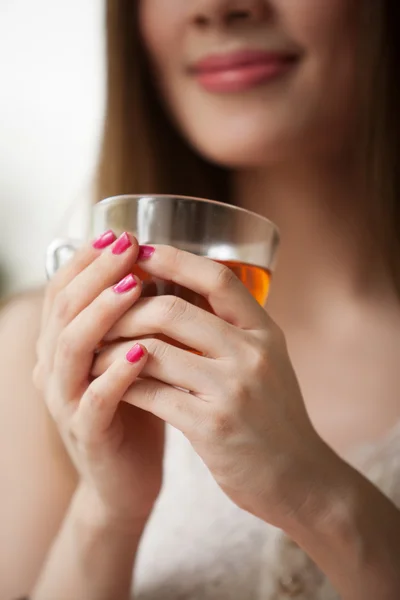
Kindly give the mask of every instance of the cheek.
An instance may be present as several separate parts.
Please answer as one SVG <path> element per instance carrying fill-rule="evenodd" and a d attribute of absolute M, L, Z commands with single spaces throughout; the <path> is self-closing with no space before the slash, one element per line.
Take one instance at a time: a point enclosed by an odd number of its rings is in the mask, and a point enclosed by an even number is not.
<path fill-rule="evenodd" d="M 177 44 L 177 40 L 182 39 L 185 21 L 185 11 L 184 6 L 186 0 L 140 0 L 139 5 L 139 27 L 146 51 L 152 62 L 160 73 L 162 75 L 166 65 L 171 60 L 174 55 L 174 48 Z"/>
<path fill-rule="evenodd" d="M 353 49 L 359 27 L 361 0 L 277 0 L 284 29 L 312 58 L 323 61 L 335 54 L 339 57 L 348 52 L 349 47 Z"/>
<path fill-rule="evenodd" d="M 335 104 L 338 112 L 342 112 L 344 100 L 353 92 L 356 71 L 357 49 L 360 30 L 360 21 L 362 0 L 296 0 L 277 0 L 276 4 L 281 7 L 281 14 L 285 29 L 289 34 L 304 50 L 305 55 L 304 60 L 302 81 L 310 96 L 334 109 Z"/>
<path fill-rule="evenodd" d="M 140 0 L 139 9 L 139 26 L 146 53 L 150 61 L 155 83 L 161 98 L 172 117 L 180 123 L 182 119 L 182 111 L 179 107 L 181 95 L 185 92 L 185 77 L 183 77 L 183 63 L 186 53 L 186 40 L 189 16 L 189 5 L 188 0 Z"/>

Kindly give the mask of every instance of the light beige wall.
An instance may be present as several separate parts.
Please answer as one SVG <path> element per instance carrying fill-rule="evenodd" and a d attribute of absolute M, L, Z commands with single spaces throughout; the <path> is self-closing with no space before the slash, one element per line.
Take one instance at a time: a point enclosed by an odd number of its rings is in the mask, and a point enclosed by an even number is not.
<path fill-rule="evenodd" d="M 103 25 L 103 0 L 69 0 L 65 2 L 50 0 L 0 0 L 0 269 L 6 276 L 6 285 L 2 291 L 11 292 L 18 291 L 44 281 L 43 256 L 48 242 L 64 228 L 69 207 L 84 200 L 87 196 L 95 162 L 104 104 Z"/>

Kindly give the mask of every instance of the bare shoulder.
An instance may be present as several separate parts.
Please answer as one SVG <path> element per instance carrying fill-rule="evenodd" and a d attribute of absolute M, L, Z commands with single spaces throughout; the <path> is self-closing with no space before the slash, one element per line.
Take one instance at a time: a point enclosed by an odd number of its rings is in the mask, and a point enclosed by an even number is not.
<path fill-rule="evenodd" d="M 7 299 L 0 307 L 0 378 L 3 394 L 7 388 L 7 382 L 12 383 L 9 377 L 13 377 L 15 385 L 15 395 L 20 387 L 15 379 L 18 371 L 19 383 L 31 384 L 31 377 L 36 361 L 36 344 L 40 331 L 42 308 L 44 300 L 44 290 L 34 290 Z"/>
<path fill-rule="evenodd" d="M 2 452 L 0 458 L 0 471 L 6 482 L 0 496 L 0 527 L 3 543 L 0 552 L 0 571 L 6 575 L 0 580 L 0 597 L 22 597 L 31 589 L 45 556 L 59 526 L 76 485 L 76 474 L 68 457 L 57 429 L 48 412 L 44 398 L 33 385 L 32 377 L 36 359 L 36 343 L 39 335 L 44 294 L 43 290 L 35 290 L 9 299 L 0 307 L 0 438 L 2 442 Z"/>
<path fill-rule="evenodd" d="M 40 443 L 45 442 L 52 445 L 52 454 L 64 455 L 62 444 L 55 425 L 50 418 L 43 395 L 33 386 L 33 373 L 36 362 L 36 346 L 40 332 L 42 312 L 44 300 L 44 290 L 38 289 L 10 298 L 0 307 L 0 394 L 3 398 L 0 407 L 0 432 L 7 427 L 5 434 L 18 426 L 20 434 L 26 428 L 24 439 L 35 443 L 35 437 L 40 431 L 41 435 Z"/>
<path fill-rule="evenodd" d="M 23 327 L 26 333 L 31 339 L 39 334 L 41 316 L 44 299 L 44 289 L 36 289 L 27 292 L 12 296 L 4 300 L 0 303 L 0 336 L 12 335 L 14 329 Z"/>

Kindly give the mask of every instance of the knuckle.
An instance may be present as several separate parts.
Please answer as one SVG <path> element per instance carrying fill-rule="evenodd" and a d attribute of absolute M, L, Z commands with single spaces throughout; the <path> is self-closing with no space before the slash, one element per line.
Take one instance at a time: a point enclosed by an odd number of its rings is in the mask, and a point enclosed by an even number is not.
<path fill-rule="evenodd" d="M 187 302 L 180 298 L 176 296 L 164 296 L 162 301 L 161 318 L 161 322 L 175 322 L 183 318 L 188 308 Z"/>
<path fill-rule="evenodd" d="M 169 386 L 164 384 L 160 384 L 160 382 L 156 380 L 147 379 L 141 382 L 133 392 L 140 393 L 141 399 L 141 404 L 151 410 L 157 410 L 157 408 L 161 408 L 167 405 L 171 409 L 176 409 L 180 401 L 173 396 L 171 396 L 171 390 Z"/>
<path fill-rule="evenodd" d="M 152 358 L 161 363 L 165 360 L 169 352 L 169 348 L 168 344 L 160 340 L 156 339 L 152 339 L 147 347 L 149 354 L 151 354 Z"/>
<path fill-rule="evenodd" d="M 219 265 L 214 285 L 214 292 L 224 292 L 228 290 L 237 282 L 237 278 L 233 271 L 228 267 L 224 265 Z"/>
<path fill-rule="evenodd" d="M 72 314 L 72 310 L 71 301 L 68 294 L 65 290 L 61 290 L 56 296 L 53 304 L 54 308 L 54 312 L 56 319 L 62 323 L 66 323 L 70 321 Z"/>
<path fill-rule="evenodd" d="M 64 427 L 66 420 L 66 416 L 67 412 L 65 404 L 64 399 L 60 398 L 60 394 L 54 393 L 54 386 L 52 386 L 50 382 L 47 382 L 46 388 L 46 393 L 44 393 L 44 399 L 46 407 L 52 419 L 57 426 L 60 430 Z"/>
<path fill-rule="evenodd" d="M 235 423 L 234 417 L 230 413 L 220 410 L 213 413 L 210 419 L 209 426 L 209 433 L 211 437 L 218 438 L 227 438 L 233 436 L 237 430 L 237 427 Z"/>
<path fill-rule="evenodd" d="M 118 303 L 119 299 L 116 294 L 110 295 L 105 289 L 95 301 L 93 308 L 94 310 L 94 316 L 96 323 L 101 330 L 109 329 L 115 320 L 115 315 L 120 315 L 120 306 Z"/>
<path fill-rule="evenodd" d="M 270 363 L 269 351 L 267 346 L 263 344 L 253 345 L 248 349 L 246 354 L 247 358 L 248 371 L 254 376 L 261 375 L 267 371 Z"/>
<path fill-rule="evenodd" d="M 144 403 L 149 406 L 153 405 L 157 401 L 162 399 L 162 393 L 160 390 L 160 388 L 155 380 L 148 380 L 145 385 L 140 386 L 140 391 L 143 397 Z"/>
<path fill-rule="evenodd" d="M 240 411 L 241 407 L 246 404 L 246 400 L 248 396 L 247 384 L 245 380 L 236 374 L 233 374 L 229 381 L 229 402 L 230 406 L 233 411 Z M 249 374 L 247 371 L 246 375 L 248 378 Z"/>
<path fill-rule="evenodd" d="M 57 343 L 57 348 L 56 353 L 59 358 L 63 361 L 69 361 L 74 355 L 76 351 L 76 344 L 73 339 L 68 329 L 65 329 L 59 336 Z"/>
<path fill-rule="evenodd" d="M 78 417 L 76 413 L 69 423 L 67 428 L 65 430 L 65 435 L 68 441 L 71 446 L 76 448 L 79 454 L 84 454 L 90 452 L 92 441 L 87 427 L 82 426 L 81 420 Z"/>
<path fill-rule="evenodd" d="M 286 344 L 285 334 L 280 326 L 276 322 L 269 318 L 267 326 L 264 330 L 260 332 L 259 336 L 259 340 L 268 347 L 277 344 Z"/>
<path fill-rule="evenodd" d="M 68 446 L 73 447 L 79 447 L 81 443 L 80 439 L 81 439 L 80 427 L 76 419 L 73 417 L 66 428 L 63 431 L 63 436 L 66 441 Z"/>
<path fill-rule="evenodd" d="M 103 310 L 97 311 L 95 318 L 96 325 L 98 331 L 103 331 L 101 332 L 108 331 L 112 327 L 113 321 L 111 317 L 116 311 L 107 310 L 107 308 Z M 115 317 L 114 320 L 115 323 Z"/>
<path fill-rule="evenodd" d="M 78 408 L 68 423 L 68 436 L 80 452 L 88 454 L 98 446 L 101 437 L 95 428 L 93 428 L 93 420 L 96 420 L 96 416 L 107 410 L 107 398 L 94 381 L 87 389 L 81 400 L 85 405 L 84 415 Z"/>
<path fill-rule="evenodd" d="M 182 261 L 184 256 L 184 252 L 176 247 L 171 246 L 167 246 L 165 249 L 167 253 L 167 259 L 170 267 L 174 273 L 180 270 Z"/>
<path fill-rule="evenodd" d="M 88 387 L 85 393 L 85 402 L 90 412 L 101 412 L 107 408 L 107 404 L 105 396 L 99 388 L 95 381 Z"/>

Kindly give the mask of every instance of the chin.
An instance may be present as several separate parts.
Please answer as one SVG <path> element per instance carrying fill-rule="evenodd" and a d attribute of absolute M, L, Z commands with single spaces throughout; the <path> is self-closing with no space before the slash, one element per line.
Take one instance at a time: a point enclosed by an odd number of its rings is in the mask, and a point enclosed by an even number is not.
<path fill-rule="evenodd" d="M 262 99 L 256 97 L 251 100 L 243 98 L 239 100 L 221 98 L 205 104 L 194 100 L 181 105 L 171 102 L 171 111 L 184 136 L 196 151 L 208 160 L 227 168 L 254 167 L 266 166 L 270 164 L 285 162 L 287 157 L 291 157 L 294 151 L 300 147 L 304 152 L 304 139 L 308 140 L 314 128 L 315 116 L 310 119 L 308 110 L 304 107 L 300 114 L 293 110 L 292 104 Z"/>
<path fill-rule="evenodd" d="M 278 163 L 285 162 L 293 152 L 294 143 L 289 140 L 286 136 L 279 135 L 258 137 L 250 136 L 227 136 L 221 133 L 220 136 L 214 134 L 206 139 L 192 139 L 192 144 L 197 152 L 207 160 L 222 167 L 230 169 L 244 169 L 266 167 Z"/>

